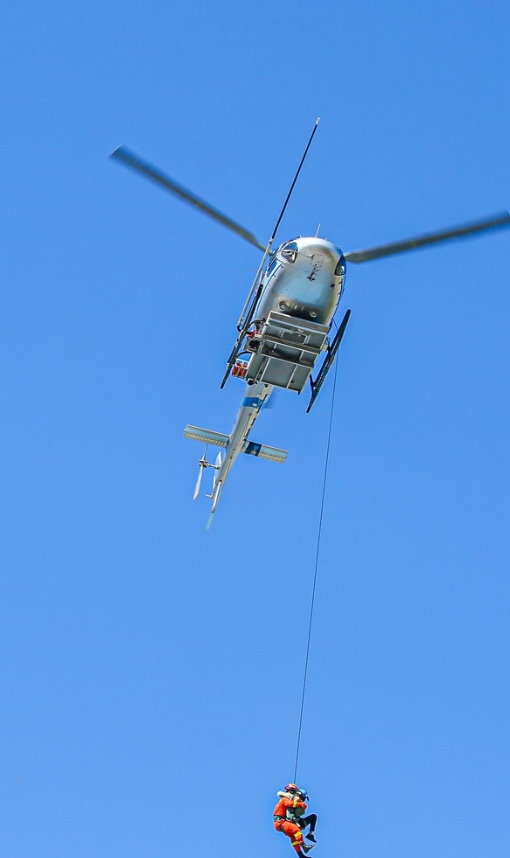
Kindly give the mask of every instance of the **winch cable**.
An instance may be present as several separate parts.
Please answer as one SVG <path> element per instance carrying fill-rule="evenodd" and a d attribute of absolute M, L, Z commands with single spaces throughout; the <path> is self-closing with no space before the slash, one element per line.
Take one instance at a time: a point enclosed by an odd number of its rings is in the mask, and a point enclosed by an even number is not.
<path fill-rule="evenodd" d="M 320 551 L 323 519 L 327 481 L 330 449 L 333 421 L 337 376 L 338 363 L 335 361 L 335 368 L 331 403 L 323 478 L 322 493 L 316 545 L 314 574 L 313 581 L 309 617 L 308 634 L 304 667 L 303 681 L 295 761 L 294 780 L 295 784 L 297 781 L 297 776 L 300 746 L 305 701 L 308 670 L 316 590 Z"/>

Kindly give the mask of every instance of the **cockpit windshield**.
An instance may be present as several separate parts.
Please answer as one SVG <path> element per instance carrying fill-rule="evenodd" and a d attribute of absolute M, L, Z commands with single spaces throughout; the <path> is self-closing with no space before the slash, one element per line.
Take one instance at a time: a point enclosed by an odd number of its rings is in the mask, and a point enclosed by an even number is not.
<path fill-rule="evenodd" d="M 298 251 L 298 247 L 296 241 L 291 241 L 286 244 L 281 248 L 280 252 L 283 258 L 287 261 L 293 263 L 296 261 Z"/>
<path fill-rule="evenodd" d="M 340 255 L 337 265 L 334 272 L 335 276 L 344 276 L 346 271 L 346 261 L 342 252 L 338 247 L 338 251 Z"/>

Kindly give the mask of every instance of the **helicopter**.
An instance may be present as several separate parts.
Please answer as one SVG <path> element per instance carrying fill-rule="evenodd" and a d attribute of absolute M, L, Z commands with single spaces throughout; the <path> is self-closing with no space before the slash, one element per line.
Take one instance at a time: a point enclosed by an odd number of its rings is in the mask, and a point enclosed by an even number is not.
<path fill-rule="evenodd" d="M 306 411 L 310 411 L 334 362 L 351 314 L 348 308 L 333 336 L 334 317 L 344 290 L 347 263 L 358 264 L 442 242 L 468 237 L 510 226 L 510 213 L 506 211 L 478 221 L 390 243 L 344 253 L 335 243 L 319 237 L 298 237 L 285 241 L 273 250 L 276 235 L 320 121 L 317 119 L 267 246 L 261 244 L 252 233 L 153 166 L 142 160 L 121 145 L 109 156 L 150 179 L 222 224 L 262 252 L 262 258 L 237 323 L 238 334 L 228 359 L 221 385 L 222 389 L 230 376 L 244 380 L 246 387 L 231 433 L 226 434 L 188 424 L 183 436 L 205 444 L 205 451 L 199 461 L 199 472 L 192 499 L 199 495 L 203 473 L 208 468 L 213 468 L 212 505 L 207 527 L 211 525 L 228 474 L 239 454 L 243 453 L 282 463 L 287 459 L 287 451 L 249 440 L 249 434 L 275 388 L 291 390 L 300 395 L 309 383 L 310 397 Z M 220 448 L 214 463 L 206 460 L 209 445 Z M 319 360 L 320 366 L 313 379 L 312 375 Z"/>

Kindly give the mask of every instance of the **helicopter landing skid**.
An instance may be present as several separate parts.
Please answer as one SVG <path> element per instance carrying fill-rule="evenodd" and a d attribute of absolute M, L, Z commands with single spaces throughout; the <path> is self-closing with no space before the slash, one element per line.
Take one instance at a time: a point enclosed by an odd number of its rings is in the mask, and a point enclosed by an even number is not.
<path fill-rule="evenodd" d="M 317 376 L 316 380 L 310 379 L 310 382 L 312 394 L 306 412 L 309 413 L 319 393 L 327 374 L 333 363 L 345 331 L 351 312 L 349 308 L 345 314 L 338 330 L 332 342 L 327 351 L 327 354 Z"/>

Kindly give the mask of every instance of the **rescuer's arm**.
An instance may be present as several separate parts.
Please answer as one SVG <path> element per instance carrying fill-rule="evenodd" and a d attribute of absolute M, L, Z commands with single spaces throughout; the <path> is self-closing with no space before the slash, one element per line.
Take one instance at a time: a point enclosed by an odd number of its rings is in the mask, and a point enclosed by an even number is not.
<path fill-rule="evenodd" d="M 291 808 L 295 810 L 301 809 L 301 812 L 304 812 L 306 810 L 307 806 L 305 802 L 295 799 L 295 797 L 287 798 L 282 798 L 282 804 L 287 808 Z"/>

